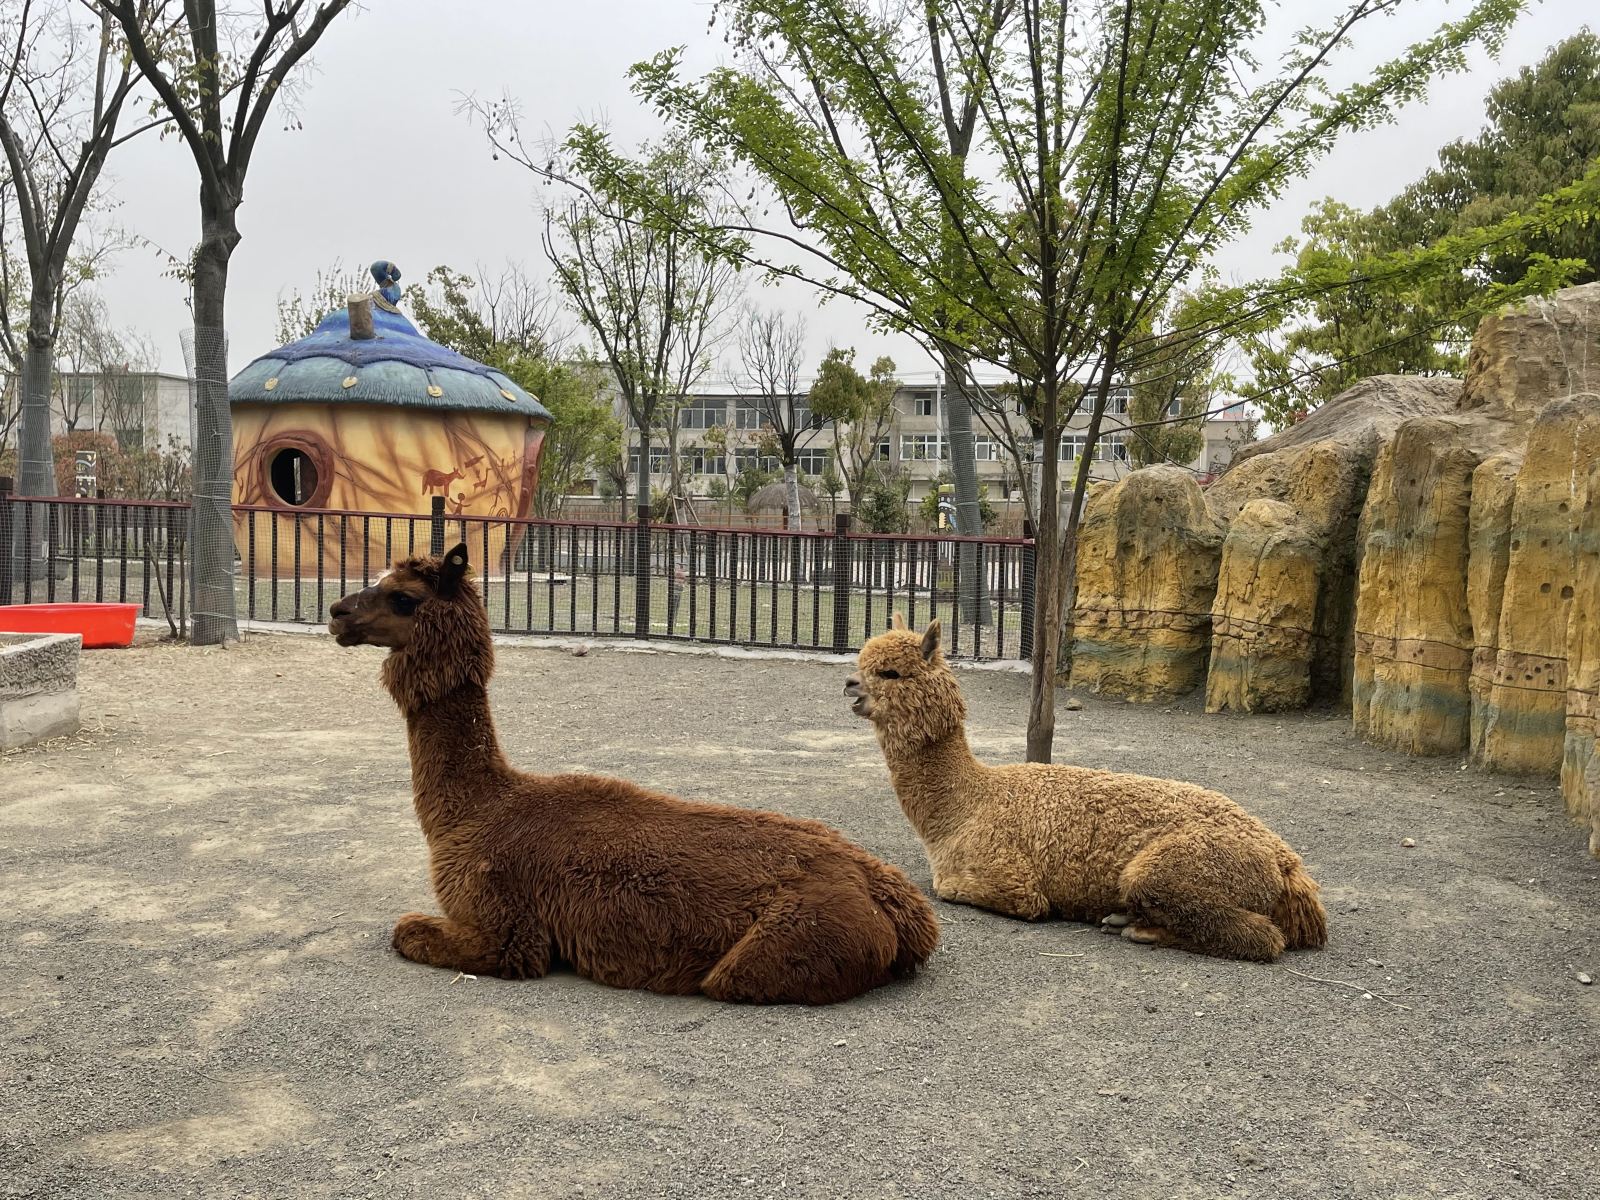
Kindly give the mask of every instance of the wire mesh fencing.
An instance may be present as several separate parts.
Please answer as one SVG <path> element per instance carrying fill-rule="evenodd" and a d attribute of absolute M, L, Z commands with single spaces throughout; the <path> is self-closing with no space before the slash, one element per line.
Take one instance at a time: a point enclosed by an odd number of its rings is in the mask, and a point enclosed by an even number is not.
<path fill-rule="evenodd" d="M 231 408 L 228 395 L 227 337 L 221 329 L 194 328 L 183 332 L 182 343 L 190 385 L 191 443 L 193 454 L 193 497 L 190 515 L 190 559 L 192 639 L 200 644 L 213 644 L 237 638 L 235 552 L 233 540 L 232 497 L 234 463 Z"/>
<path fill-rule="evenodd" d="M 331 603 L 376 581 L 396 561 L 465 543 L 493 630 L 502 633 L 655 639 L 780 649 L 851 653 L 900 613 L 915 629 L 939 618 L 948 655 L 970 659 L 1026 659 L 1031 653 L 1035 547 L 1025 539 L 856 534 L 842 517 L 831 533 L 593 521 L 526 520 L 450 515 L 381 514 L 239 505 L 232 507 L 234 612 L 251 623 L 324 623 Z M 0 523 L 31 522 L 39 509 L 48 510 L 44 572 L 0 578 L 0 603 L 65 599 L 133 601 L 150 617 L 169 616 L 180 628 L 197 615 L 187 582 L 191 549 L 188 505 L 170 503 L 59 499 L 31 503 L 0 495 Z M 961 602 L 976 589 L 986 600 L 980 607 Z"/>

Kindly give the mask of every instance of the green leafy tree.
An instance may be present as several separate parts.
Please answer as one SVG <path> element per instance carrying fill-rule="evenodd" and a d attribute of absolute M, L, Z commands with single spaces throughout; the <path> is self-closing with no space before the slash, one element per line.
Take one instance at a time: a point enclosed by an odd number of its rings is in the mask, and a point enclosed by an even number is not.
<path fill-rule="evenodd" d="M 861 526 L 865 531 L 875 533 L 904 533 L 909 531 L 909 496 L 912 483 L 909 473 L 891 468 L 885 465 L 871 467 L 865 486 L 865 493 L 857 514 Z"/>
<path fill-rule="evenodd" d="M 1190 303 L 1186 298 L 1177 303 L 1166 322 L 1170 331 L 1144 338 L 1146 350 L 1135 362 L 1129 376 L 1128 432 L 1126 442 L 1131 463 L 1140 467 L 1159 463 L 1190 464 L 1204 445 L 1203 421 L 1223 383 L 1215 367 L 1213 342 L 1188 338 L 1170 329 L 1183 330 L 1194 323 L 1189 314 Z"/>
<path fill-rule="evenodd" d="M 1244 339 L 1267 418 L 1279 426 L 1293 422 L 1363 378 L 1382 373 L 1459 374 L 1477 319 L 1507 298 L 1600 278 L 1600 222 L 1570 210 L 1564 218 L 1532 222 L 1517 219 L 1550 206 L 1550 196 L 1581 181 L 1600 158 L 1600 38 L 1585 31 L 1554 46 L 1543 60 L 1494 86 L 1486 102 L 1486 124 L 1478 135 L 1441 148 L 1437 163 L 1387 204 L 1366 212 L 1325 198 L 1304 218 L 1301 238 L 1285 241 L 1278 250 L 1293 256 L 1290 278 L 1304 282 L 1305 299 L 1282 310 L 1270 327 Z M 1463 248 L 1453 269 L 1396 285 L 1384 260 L 1444 242 Z M 1351 279 L 1348 286 L 1325 286 L 1341 276 Z"/>
<path fill-rule="evenodd" d="M 1461 69 L 1472 45 L 1495 46 L 1523 6 L 1522 0 L 1480 0 L 1434 34 L 1341 87 L 1357 31 L 1404 0 L 1348 0 L 1333 16 L 1285 30 L 1266 0 L 1108 0 L 1080 7 L 1062 0 L 968 0 L 889 7 L 862 0 L 729 0 L 717 8 L 737 60 L 697 80 L 685 80 L 675 52 L 633 68 L 637 92 L 697 144 L 731 157 L 765 185 L 735 218 L 693 232 L 727 256 L 861 300 L 885 328 L 920 338 L 940 359 L 997 364 L 1025 382 L 1042 457 L 1035 651 L 1028 729 L 1029 757 L 1049 759 L 1063 612 L 1072 602 L 1076 532 L 1088 479 L 1086 455 L 1074 480 L 1064 535 L 1058 515 L 1058 442 L 1080 394 L 1092 405 L 1086 436 L 1098 441 L 1112 386 L 1140 352 L 1136 333 L 1263 207 L 1347 132 L 1388 120 L 1440 71 Z M 626 179 L 632 172 L 599 129 L 580 126 L 567 140 L 568 151 L 590 178 Z M 1275 70 L 1257 66 L 1252 49 L 1281 35 L 1292 46 Z M 967 154 L 951 144 L 949 116 L 972 131 Z"/>
<path fill-rule="evenodd" d="M 811 412 L 835 426 L 834 460 L 848 495 L 852 514 L 858 514 L 875 473 L 884 464 L 879 447 L 890 432 L 896 416 L 894 398 L 899 386 L 893 361 L 885 356 L 876 360 L 865 377 L 854 365 L 855 349 L 831 348 L 822 361 L 808 395 Z"/>

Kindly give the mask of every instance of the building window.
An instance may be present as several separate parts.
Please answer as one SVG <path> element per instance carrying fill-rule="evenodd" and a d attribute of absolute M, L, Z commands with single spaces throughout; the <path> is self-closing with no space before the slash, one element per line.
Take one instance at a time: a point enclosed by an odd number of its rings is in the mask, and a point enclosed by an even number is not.
<path fill-rule="evenodd" d="M 742 430 L 757 430 L 767 423 L 764 413 L 746 400 L 741 399 L 736 401 L 735 408 L 735 428 Z"/>
<path fill-rule="evenodd" d="M 917 392 L 911 394 L 911 415 L 918 416 L 932 416 L 934 412 L 935 397 L 933 392 Z"/>
<path fill-rule="evenodd" d="M 1001 446 L 997 440 L 989 436 L 974 436 L 974 461 L 984 462 L 1001 461 Z"/>
<path fill-rule="evenodd" d="M 827 459 L 827 451 L 818 449 L 809 449 L 797 452 L 797 470 L 807 475 L 816 476 L 821 474 L 825 470 Z"/>
<path fill-rule="evenodd" d="M 885 438 L 878 441 L 875 447 L 875 458 L 880 461 L 890 461 L 891 455 L 891 447 L 889 439 Z"/>
<path fill-rule="evenodd" d="M 664 449 L 658 449 L 653 447 L 650 454 L 650 471 L 651 475 L 667 474 L 670 470 L 670 454 Z M 632 448 L 629 454 L 629 473 L 636 475 L 640 472 L 640 453 L 638 448 Z"/>
<path fill-rule="evenodd" d="M 727 405 L 727 398 L 720 396 L 691 396 L 679 410 L 679 428 L 686 430 L 705 430 L 722 424 L 726 421 Z"/>
<path fill-rule="evenodd" d="M 942 437 L 936 434 L 908 434 L 901 437 L 900 456 L 902 460 L 923 461 L 934 461 L 946 459 L 947 454 Z"/>
<path fill-rule="evenodd" d="M 761 456 L 757 450 L 737 450 L 735 454 L 734 464 L 736 473 L 742 473 L 748 470 L 769 473 L 776 473 L 781 470 L 781 464 L 777 458 L 770 456 Z"/>
<path fill-rule="evenodd" d="M 1180 398 L 1175 398 L 1167 404 L 1166 415 L 1171 418 L 1176 418 L 1180 416 L 1182 403 Z"/>
<path fill-rule="evenodd" d="M 692 473 L 697 475 L 714 476 L 726 476 L 726 461 L 724 455 L 710 455 L 700 448 L 696 448 L 691 451 L 692 459 Z"/>

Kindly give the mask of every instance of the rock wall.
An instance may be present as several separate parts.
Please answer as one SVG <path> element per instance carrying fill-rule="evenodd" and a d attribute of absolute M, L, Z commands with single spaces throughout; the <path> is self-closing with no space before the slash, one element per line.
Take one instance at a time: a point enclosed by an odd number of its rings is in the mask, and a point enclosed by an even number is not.
<path fill-rule="evenodd" d="M 1583 505 L 1588 470 L 1600 455 L 1600 396 L 1581 396 L 1554 401 L 1541 411 L 1532 426 L 1516 482 L 1511 517 L 1509 550 L 1492 669 L 1475 722 L 1482 732 L 1475 753 L 1480 764 L 1495 770 L 1547 774 L 1559 771 L 1566 735 L 1568 615 L 1576 594 L 1576 561 L 1572 512 Z"/>
<path fill-rule="evenodd" d="M 1419 754 L 1458 753 L 1489 769 L 1559 776 L 1569 812 L 1592 830 L 1591 850 L 1600 850 L 1600 480 L 1600 283 L 1573 288 L 1484 320 L 1476 334 L 1465 381 L 1382 377 L 1362 382 L 1297 424 L 1246 450 L 1202 498 L 1184 472 L 1168 467 L 1137 471 L 1102 494 L 1086 514 L 1080 547 L 1071 677 L 1075 683 L 1137 699 L 1166 698 L 1204 683 L 1208 711 L 1267 711 L 1334 699 L 1349 701 L 1355 729 L 1374 741 Z"/>
<path fill-rule="evenodd" d="M 1522 461 L 1521 449 L 1501 452 L 1484 460 L 1474 472 L 1470 505 L 1467 589 L 1469 616 L 1474 632 L 1473 664 L 1469 683 L 1470 713 L 1470 752 L 1474 759 L 1481 759 L 1489 690 L 1494 677 L 1505 582 L 1510 553 L 1512 514 L 1516 480 Z"/>
<path fill-rule="evenodd" d="M 1311 668 L 1324 549 L 1321 539 L 1307 532 L 1293 507 L 1276 500 L 1257 499 L 1247 502 L 1233 518 L 1223 546 L 1219 577 L 1212 612 L 1211 650 L 1206 680 L 1206 711 L 1267 712 L 1305 707 L 1311 693 Z"/>
<path fill-rule="evenodd" d="M 1568 612 L 1566 724 L 1560 785 L 1570 814 L 1590 828 L 1590 852 L 1600 857 L 1600 749 L 1596 749 L 1600 728 L 1600 462 L 1591 462 L 1582 483 L 1583 502 L 1574 513 L 1575 596 Z"/>
<path fill-rule="evenodd" d="M 1474 473 L 1491 446 L 1492 430 L 1463 417 L 1421 417 L 1405 421 L 1379 455 L 1366 500 L 1362 527 L 1364 542 L 1356 620 L 1352 711 L 1355 727 L 1369 739 L 1415 754 L 1445 754 L 1467 749 L 1471 723 L 1470 678 L 1475 642 L 1468 596 L 1471 497 Z"/>
<path fill-rule="evenodd" d="M 1171 465 L 1142 469 L 1097 494 L 1087 505 L 1080 528 L 1070 677 L 1073 685 L 1138 700 L 1164 699 L 1191 691 L 1204 679 L 1210 648 L 1211 611 L 1223 534 L 1191 472 Z"/>

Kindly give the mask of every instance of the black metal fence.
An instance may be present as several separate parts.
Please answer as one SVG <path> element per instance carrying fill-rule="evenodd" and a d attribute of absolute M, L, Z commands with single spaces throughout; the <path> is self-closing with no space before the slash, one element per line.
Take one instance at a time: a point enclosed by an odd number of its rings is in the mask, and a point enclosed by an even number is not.
<path fill-rule="evenodd" d="M 396 560 L 466 542 L 493 629 L 504 633 L 664 639 L 753 647 L 851 652 L 901 612 L 915 628 L 940 618 L 949 655 L 977 659 L 1027 658 L 1031 651 L 1035 548 L 1025 539 L 856 534 L 842 516 L 831 533 L 630 523 L 526 520 L 447 515 L 439 504 L 431 515 L 234 507 L 239 619 L 254 622 L 322 623 L 331 602 L 374 581 Z M 166 616 L 180 628 L 187 615 L 187 505 L 95 499 L 24 499 L 0 493 L 0 547 L 17 547 L 12 555 L 0 550 L 0 603 L 91 600 L 137 602 L 146 616 Z"/>

